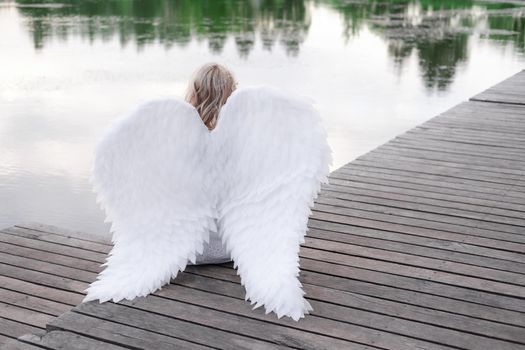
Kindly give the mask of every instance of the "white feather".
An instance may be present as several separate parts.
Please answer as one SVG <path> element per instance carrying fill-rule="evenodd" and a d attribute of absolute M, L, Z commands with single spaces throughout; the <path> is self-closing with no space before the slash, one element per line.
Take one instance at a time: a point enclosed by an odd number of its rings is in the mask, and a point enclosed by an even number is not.
<path fill-rule="evenodd" d="M 213 192 L 208 188 L 209 171 L 206 167 L 206 140 L 210 135 L 195 109 L 185 102 L 176 100 L 160 100 L 145 104 L 129 115 L 119 119 L 108 129 L 97 146 L 91 179 L 94 190 L 97 194 L 97 200 L 106 211 L 107 221 L 111 221 L 114 245 L 100 274 L 95 282 L 91 284 L 83 301 L 98 299 L 102 302 L 111 299 L 116 302 L 124 298 L 129 299 L 149 294 L 168 282 L 186 267 L 188 260 L 194 261 L 196 253 L 202 252 L 203 242 L 208 241 L 210 231 L 216 230 L 214 221 L 216 211 L 213 207 Z"/>
<path fill-rule="evenodd" d="M 219 232 L 234 261 L 246 291 L 246 297 L 257 307 L 264 305 L 267 313 L 274 311 L 279 318 L 285 315 L 297 320 L 313 309 L 303 297 L 304 293 L 299 278 L 299 249 L 304 240 L 311 206 L 320 189 L 320 183 L 326 183 L 332 156 L 318 113 L 307 102 L 267 87 L 252 87 L 235 91 L 221 111 L 217 127 L 212 133 L 213 150 L 216 154 L 217 171 L 221 190 L 218 197 Z"/>
<path fill-rule="evenodd" d="M 128 299 L 149 294 L 168 282 L 187 266 L 188 260 L 195 264 L 195 254 L 202 253 L 203 243 L 208 241 L 210 232 L 218 232 L 226 248 L 232 257 L 246 291 L 246 299 L 257 307 L 264 305 L 267 313 L 274 311 L 279 318 L 285 315 L 297 320 L 313 309 L 306 300 L 299 279 L 299 247 L 304 241 L 310 209 L 322 183 L 326 183 L 332 156 L 319 116 L 310 103 L 269 87 L 252 87 L 236 90 L 221 110 L 216 128 L 210 134 L 192 106 L 180 100 L 155 101 L 141 107 L 135 113 L 116 122 L 104 136 L 97 147 L 92 179 L 94 188 L 112 226 L 114 247 L 106 263 L 107 267 L 87 290 L 85 301 L 97 299 L 101 301 Z"/>

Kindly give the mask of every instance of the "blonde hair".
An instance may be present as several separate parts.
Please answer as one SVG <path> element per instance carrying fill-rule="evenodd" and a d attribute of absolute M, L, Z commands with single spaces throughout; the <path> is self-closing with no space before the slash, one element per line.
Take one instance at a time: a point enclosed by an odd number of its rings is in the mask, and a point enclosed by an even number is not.
<path fill-rule="evenodd" d="M 197 70 L 189 84 L 186 96 L 186 101 L 194 106 L 199 114 L 205 125 L 211 130 L 216 126 L 217 121 L 221 107 L 225 104 L 228 98 L 236 88 L 237 83 L 232 73 L 225 67 L 215 63 L 209 63 Z"/>

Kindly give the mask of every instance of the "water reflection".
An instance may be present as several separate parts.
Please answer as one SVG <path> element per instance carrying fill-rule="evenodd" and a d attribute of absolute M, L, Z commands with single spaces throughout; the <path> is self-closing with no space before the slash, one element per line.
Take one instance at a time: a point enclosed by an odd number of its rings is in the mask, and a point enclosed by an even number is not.
<path fill-rule="evenodd" d="M 423 79 L 428 90 L 445 90 L 453 81 L 458 67 L 467 60 L 469 38 L 475 35 L 513 45 L 515 50 L 523 53 L 525 45 L 525 10 L 518 2 L 498 3 L 479 2 L 470 0 L 436 1 L 423 0 L 377 1 L 319 0 L 314 2 L 293 0 L 263 0 L 253 1 L 233 0 L 173 1 L 165 0 L 113 1 L 97 0 L 93 1 L 65 0 L 58 4 L 32 0 L 17 0 L 16 4 L 26 20 L 25 26 L 31 31 L 35 49 L 42 49 L 50 39 L 67 40 L 69 36 L 79 36 L 92 42 L 96 40 L 109 41 L 116 35 L 124 47 L 132 40 L 140 50 L 150 44 L 160 43 L 167 48 L 177 45 L 183 47 L 193 39 L 206 42 L 210 51 L 217 54 L 221 53 L 228 38 L 233 38 L 240 57 L 247 57 L 254 46 L 256 40 L 260 40 L 264 49 L 271 51 L 278 42 L 284 48 L 287 54 L 293 56 L 298 54 L 311 24 L 310 5 L 327 6 L 337 10 L 343 17 L 345 25 L 343 35 L 348 41 L 366 27 L 387 41 L 389 55 L 399 71 L 413 53 L 417 55 Z"/>
<path fill-rule="evenodd" d="M 171 1 L 167 0 L 111 1 L 100 0 L 96 1 L 68 0 L 62 1 L 60 5 L 43 5 L 40 1 L 18 0 L 19 11 L 27 18 L 27 26 L 33 35 L 34 45 L 37 49 L 43 48 L 48 40 L 54 37 L 65 40 L 71 35 L 80 36 L 91 41 L 98 39 L 107 40 L 117 34 L 123 47 L 130 41 L 135 41 L 140 50 L 148 44 L 160 42 L 168 49 L 173 45 L 186 46 L 194 37 L 198 40 L 207 40 L 210 52 L 221 53 L 229 36 L 234 38 L 239 55 L 246 56 L 251 50 L 258 34 L 265 49 L 272 50 L 277 41 L 285 47 L 288 54 L 296 55 L 310 25 L 310 18 L 304 2 L 295 0 L 289 1 L 247 1 L 239 0 Z"/>
<path fill-rule="evenodd" d="M 342 13 L 345 19 L 345 36 L 349 38 L 358 33 L 365 25 L 387 41 L 389 53 L 398 70 L 402 71 L 403 66 L 413 53 L 417 54 L 423 80 L 428 89 L 444 90 L 453 82 L 457 67 L 468 59 L 468 45 L 470 37 L 477 36 L 512 44 L 517 52 L 523 52 L 525 45 L 525 7 L 525 3 L 513 2 L 485 2 L 466 0 L 436 1 L 425 0 L 419 1 L 373 1 L 349 2 L 336 0 L 318 2 L 328 3 Z"/>

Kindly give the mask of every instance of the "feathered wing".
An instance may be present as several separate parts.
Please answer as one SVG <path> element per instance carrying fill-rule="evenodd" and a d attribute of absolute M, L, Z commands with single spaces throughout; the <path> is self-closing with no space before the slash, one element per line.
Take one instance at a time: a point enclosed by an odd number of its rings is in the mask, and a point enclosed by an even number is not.
<path fill-rule="evenodd" d="M 195 262 L 196 253 L 202 253 L 203 243 L 208 241 L 210 231 L 216 231 L 214 199 L 208 188 L 207 149 L 209 132 L 202 122 L 197 112 L 190 104 L 174 99 L 147 102 L 130 114 L 120 118 L 107 130 L 97 146 L 90 180 L 97 195 L 97 200 L 106 213 L 106 221 L 111 221 L 112 238 L 114 245 L 97 280 L 90 285 L 83 302 L 98 299 L 103 302 L 111 299 L 116 302 L 124 298 L 131 299 L 151 293 L 170 281 L 180 270 L 184 270 L 189 260 Z"/>
<path fill-rule="evenodd" d="M 309 103 L 267 87 L 253 87 L 236 90 L 222 108 L 217 126 L 212 133 L 218 169 L 222 173 L 217 183 L 220 189 L 218 200 L 219 223 L 218 228 L 224 244 L 230 253 L 246 290 L 246 299 L 257 307 L 264 305 L 267 313 L 274 311 L 279 318 L 285 315 L 297 320 L 313 309 L 303 296 L 302 285 L 299 280 L 299 249 L 307 230 L 307 222 L 313 203 L 320 189 L 320 184 L 328 182 L 327 176 L 332 159 L 332 152 L 327 143 L 326 134 L 320 123 L 320 116 Z"/>

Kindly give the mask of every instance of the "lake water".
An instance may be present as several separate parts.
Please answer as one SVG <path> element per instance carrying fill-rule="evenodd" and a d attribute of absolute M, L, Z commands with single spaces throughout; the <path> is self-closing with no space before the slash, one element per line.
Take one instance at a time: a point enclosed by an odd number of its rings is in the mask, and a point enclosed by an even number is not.
<path fill-rule="evenodd" d="M 35 221 L 104 235 L 109 231 L 87 180 L 95 140 L 112 119 L 148 99 L 183 94 L 191 73 L 203 63 L 215 60 L 234 70 L 240 86 L 266 84 L 276 86 L 313 99 L 321 113 L 334 155 L 334 169 L 522 69 L 525 61 L 525 11 L 518 1 L 343 1 L 235 1 L 229 0 L 189 1 L 103 1 L 0 1 L 0 228 L 27 221 Z"/>

